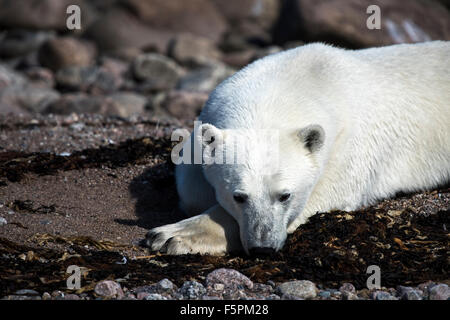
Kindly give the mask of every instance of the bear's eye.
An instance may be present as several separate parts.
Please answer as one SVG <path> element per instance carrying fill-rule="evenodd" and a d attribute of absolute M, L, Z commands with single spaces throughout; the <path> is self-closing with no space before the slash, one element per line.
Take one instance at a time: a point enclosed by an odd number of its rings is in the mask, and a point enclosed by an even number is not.
<path fill-rule="evenodd" d="M 290 198 L 290 194 L 289 193 L 285 193 L 281 195 L 278 200 L 281 202 L 285 202 L 286 201 Z"/>
<path fill-rule="evenodd" d="M 243 193 L 235 193 L 233 196 L 234 200 L 238 203 L 242 203 L 246 202 L 247 198 L 248 200 L 248 195 L 247 195 Z"/>

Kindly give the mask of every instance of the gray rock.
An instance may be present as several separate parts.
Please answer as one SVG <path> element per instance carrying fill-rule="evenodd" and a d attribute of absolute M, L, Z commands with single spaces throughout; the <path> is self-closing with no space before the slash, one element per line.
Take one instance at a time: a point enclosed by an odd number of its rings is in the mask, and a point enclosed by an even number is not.
<path fill-rule="evenodd" d="M 36 291 L 31 289 L 20 289 L 15 292 L 15 295 L 20 295 L 35 296 L 40 295 L 39 292 Z"/>
<path fill-rule="evenodd" d="M 39 296 L 35 296 L 19 295 L 9 295 L 4 297 L 0 300 L 41 300 L 43 299 Z"/>
<path fill-rule="evenodd" d="M 370 0 L 349 1 L 333 0 L 322 1 L 312 0 L 292 0 L 282 10 L 281 16 L 283 17 L 277 25 L 274 31 L 275 42 L 282 43 L 294 39 L 319 39 L 324 37 L 337 40 L 341 43 L 347 43 L 347 46 L 361 48 L 383 46 L 391 44 L 428 41 L 432 39 L 449 40 L 450 36 L 448 25 L 449 13 L 438 1 L 411 1 L 407 7 L 403 7 L 404 0 L 391 0 L 382 3 L 383 27 L 375 33 L 368 28 L 359 27 L 363 21 L 361 15 L 374 2 Z M 425 16 L 434 24 L 429 24 L 420 16 Z"/>
<path fill-rule="evenodd" d="M 220 297 L 216 296 L 210 296 L 206 295 L 202 297 L 202 300 L 221 300 Z"/>
<path fill-rule="evenodd" d="M 182 119 L 195 119 L 199 114 L 203 106 L 208 98 L 208 94 L 200 92 L 194 92 L 178 90 L 172 90 L 168 92 L 161 92 L 153 96 L 148 106 L 148 109 L 157 116 L 170 115 Z"/>
<path fill-rule="evenodd" d="M 431 281 L 427 281 L 427 282 L 419 284 L 417 287 L 418 289 L 423 291 L 425 293 L 429 293 L 429 289 L 433 286 L 437 284 L 436 283 Z"/>
<path fill-rule="evenodd" d="M 207 66 L 194 70 L 190 72 L 185 76 L 181 78 L 177 85 L 177 88 L 182 90 L 204 92 L 209 93 L 220 83 L 227 78 L 235 73 L 235 70 L 221 63 L 217 63 L 212 65 Z"/>
<path fill-rule="evenodd" d="M 183 33 L 176 36 L 171 42 L 169 46 L 169 54 L 174 60 L 183 65 L 192 66 L 204 66 L 218 61 L 221 57 L 221 53 L 210 39 L 187 33 Z"/>
<path fill-rule="evenodd" d="M 326 290 L 324 291 L 320 291 L 318 294 L 318 296 L 326 299 L 330 297 L 331 295 L 330 291 L 326 291 Z"/>
<path fill-rule="evenodd" d="M 340 286 L 339 290 L 341 293 L 347 292 L 354 293 L 356 292 L 355 286 L 354 288 L 353 284 L 349 283 L 343 283 L 341 287 Z"/>
<path fill-rule="evenodd" d="M 1 89 L 0 90 L 0 105 L 9 105 L 9 108 L 16 108 L 27 111 L 31 112 L 35 112 L 39 113 L 44 111 L 49 105 L 56 101 L 60 98 L 60 94 L 55 90 L 47 88 L 43 88 L 27 86 L 22 86 L 11 86 Z"/>
<path fill-rule="evenodd" d="M 99 94 L 107 93 L 115 91 L 118 89 L 122 82 L 121 78 L 118 77 L 103 68 L 95 66 L 70 66 L 72 67 L 61 68 L 56 74 L 55 80 L 57 85 L 62 88 L 74 91 L 81 91 Z"/>
<path fill-rule="evenodd" d="M 305 300 L 305 299 L 300 297 L 296 295 L 288 294 L 284 294 L 281 296 L 281 300 Z"/>
<path fill-rule="evenodd" d="M 0 218 L 0 226 L 5 225 L 7 224 L 7 220 L 5 218 L 1 217 Z"/>
<path fill-rule="evenodd" d="M 74 294 L 66 294 L 64 298 L 64 300 L 80 300 L 80 297 L 78 295 Z"/>
<path fill-rule="evenodd" d="M 150 285 L 141 286 L 137 287 L 132 290 L 134 293 L 138 295 L 138 294 L 143 292 L 146 293 L 158 293 L 158 289 L 156 285 L 154 284 Z"/>
<path fill-rule="evenodd" d="M 57 290 L 56 290 L 52 292 L 51 297 L 56 300 L 63 300 L 65 296 L 64 292 Z"/>
<path fill-rule="evenodd" d="M 372 295 L 372 299 L 377 300 L 397 300 L 397 298 L 396 298 L 387 292 L 381 291 L 374 291 Z"/>
<path fill-rule="evenodd" d="M 429 294 L 429 299 L 432 300 L 449 300 L 450 296 L 450 290 L 447 284 L 438 284 L 428 288 Z"/>
<path fill-rule="evenodd" d="M 26 78 L 17 72 L 13 70 L 7 66 L 0 64 L 0 89 L 5 87 L 12 86 L 22 86 L 26 84 Z"/>
<path fill-rule="evenodd" d="M 55 82 L 54 75 L 52 71 L 46 68 L 38 67 L 33 67 L 26 70 L 25 73 L 29 80 L 30 80 L 30 84 L 34 87 L 45 88 L 53 88 L 55 84 Z"/>
<path fill-rule="evenodd" d="M 422 300 L 423 298 L 423 291 L 410 287 L 402 286 L 398 286 L 397 288 L 397 292 L 399 296 L 402 300 Z"/>
<path fill-rule="evenodd" d="M 51 300 L 52 296 L 49 294 L 51 293 L 45 292 L 42 294 L 42 300 Z"/>
<path fill-rule="evenodd" d="M 111 98 L 114 108 L 113 113 L 122 117 L 128 117 L 135 114 L 140 114 L 144 113 L 147 102 L 147 98 L 141 95 L 129 92 L 119 92 L 113 94 L 109 96 Z"/>
<path fill-rule="evenodd" d="M 331 296 L 335 297 L 336 298 L 341 298 L 342 294 L 339 290 L 333 289 L 329 289 Z"/>
<path fill-rule="evenodd" d="M 160 290 L 164 292 L 170 292 L 174 290 L 175 290 L 176 287 L 169 279 L 165 278 L 158 282 L 157 285 L 156 284 L 158 290 Z"/>
<path fill-rule="evenodd" d="M 268 284 L 254 283 L 252 290 L 252 292 L 253 292 L 259 295 L 266 295 L 270 294 L 274 292 L 274 288 Z"/>
<path fill-rule="evenodd" d="M 101 297 L 112 298 L 120 298 L 124 297 L 124 293 L 119 283 L 109 280 L 105 280 L 96 284 L 94 291 L 97 295 Z"/>
<path fill-rule="evenodd" d="M 206 290 L 204 286 L 200 283 L 196 281 L 185 281 L 178 291 L 185 299 L 199 299 L 204 295 L 206 294 Z"/>
<path fill-rule="evenodd" d="M 151 293 L 153 294 L 148 294 L 142 299 L 145 300 L 168 300 L 168 298 L 161 295 L 162 294 L 155 293 Z"/>
<path fill-rule="evenodd" d="M 147 295 L 152 294 L 172 294 L 177 289 L 176 285 L 171 282 L 170 280 L 166 279 L 162 279 L 162 280 L 155 284 L 144 286 L 137 287 L 132 290 L 136 295 L 138 300 L 144 300 Z"/>
<path fill-rule="evenodd" d="M 162 55 L 154 53 L 144 54 L 140 55 L 133 61 L 132 68 L 133 74 L 137 80 L 145 82 L 145 89 L 152 91 L 166 90 L 174 87 L 182 74 L 181 68 L 172 60 Z"/>
<path fill-rule="evenodd" d="M 124 300 L 137 300 L 137 297 L 133 294 L 128 292 L 123 299 Z"/>
<path fill-rule="evenodd" d="M 183 1 L 170 1 L 170 3 L 166 0 L 123 0 L 132 11 L 139 18 L 135 20 L 143 21 L 147 25 L 155 28 L 169 30 L 175 33 L 186 32 L 210 38 L 212 41 L 219 42 L 227 29 L 227 22 L 217 7 L 209 0 Z"/>
<path fill-rule="evenodd" d="M 113 10 L 109 10 L 93 23 L 87 31 L 88 36 L 95 41 L 101 51 L 106 52 L 120 58 L 125 58 L 128 62 L 130 58 L 134 58 L 140 53 L 142 53 L 141 49 L 153 48 L 158 52 L 166 52 L 169 41 L 173 37 L 173 33 L 165 29 L 154 29 L 145 24 L 128 11 L 124 9 L 114 8 Z"/>
<path fill-rule="evenodd" d="M 221 268 L 213 271 L 207 275 L 206 280 L 206 286 L 209 288 L 213 288 L 217 284 L 224 284 L 224 289 L 229 290 L 252 289 L 254 286 L 253 282 L 246 276 L 236 270 L 232 269 Z"/>
<path fill-rule="evenodd" d="M 87 66 L 91 65 L 95 62 L 96 50 L 94 46 L 90 43 L 85 41 L 81 41 L 73 37 L 61 37 L 59 38 L 53 38 L 44 43 L 40 48 L 38 54 L 38 58 L 41 65 L 55 71 L 65 67 L 74 66 Z"/>
<path fill-rule="evenodd" d="M 347 291 L 343 291 L 342 294 L 342 299 L 345 300 L 359 300 L 359 297 L 354 293 Z"/>
<path fill-rule="evenodd" d="M 144 300 L 147 296 L 151 294 L 151 293 L 143 291 L 139 291 L 141 292 L 138 292 L 136 296 L 137 300 Z"/>
<path fill-rule="evenodd" d="M 306 299 L 311 299 L 316 297 L 318 290 L 313 282 L 306 280 L 299 280 L 295 281 L 286 282 L 281 284 L 277 287 L 277 292 L 281 295 L 291 295 L 299 298 Z"/>

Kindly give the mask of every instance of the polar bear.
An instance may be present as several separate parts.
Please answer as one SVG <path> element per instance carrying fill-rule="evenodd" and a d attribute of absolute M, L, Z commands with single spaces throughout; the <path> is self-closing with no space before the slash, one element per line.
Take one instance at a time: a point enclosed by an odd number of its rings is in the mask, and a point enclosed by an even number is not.
<path fill-rule="evenodd" d="M 152 250 L 175 254 L 197 253 L 218 255 L 243 249 L 247 254 L 273 252 L 283 247 L 286 237 L 315 213 L 342 210 L 350 211 L 394 195 L 398 192 L 411 192 L 432 188 L 450 181 L 450 42 L 435 41 L 418 44 L 405 44 L 359 50 L 346 50 L 319 43 L 311 44 L 268 56 L 249 65 L 219 85 L 211 94 L 199 117 L 201 134 L 192 134 L 189 141 L 183 147 L 200 143 L 206 150 L 214 139 L 220 137 L 226 151 L 233 137 L 246 140 L 243 163 L 233 164 L 203 163 L 181 164 L 176 167 L 176 181 L 181 207 L 191 217 L 176 223 L 154 228 L 147 235 L 147 244 Z M 278 131 L 279 142 L 276 147 L 257 132 L 260 128 Z M 280 155 L 275 170 L 266 171 L 270 164 L 267 155 L 276 152 Z M 202 137 L 205 132 L 209 133 L 209 139 Z"/>

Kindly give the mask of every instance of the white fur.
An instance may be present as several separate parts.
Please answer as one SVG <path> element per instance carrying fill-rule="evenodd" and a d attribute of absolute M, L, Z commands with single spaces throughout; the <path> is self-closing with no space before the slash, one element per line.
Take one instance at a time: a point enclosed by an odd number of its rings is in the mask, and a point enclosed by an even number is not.
<path fill-rule="evenodd" d="M 240 231 L 241 244 L 245 250 L 257 246 L 280 249 L 287 235 L 318 211 L 353 210 L 391 196 L 400 191 L 409 192 L 432 188 L 450 181 L 450 42 L 435 41 L 421 44 L 407 44 L 353 51 L 340 49 L 321 44 L 311 44 L 266 57 L 248 66 L 218 86 L 211 95 L 199 119 L 211 129 L 223 134 L 226 140 L 236 134 L 235 129 L 271 129 L 280 132 L 280 163 L 275 175 L 268 175 L 262 170 L 267 166 L 265 154 L 274 151 L 254 133 L 238 134 L 252 142 L 247 150 L 244 165 L 179 165 L 176 170 L 177 186 L 183 209 L 193 216 L 215 207 L 189 221 L 203 221 L 213 213 L 218 216 L 230 214 L 234 219 L 222 218 L 221 222 L 186 226 L 186 220 L 150 231 L 149 246 L 158 251 L 165 243 L 169 252 L 174 254 L 195 252 L 220 254 L 241 247 L 216 230 Z M 325 141 L 318 151 L 309 151 L 296 133 L 311 125 L 323 128 Z M 243 189 L 250 197 L 244 206 L 235 203 L 232 196 L 234 191 Z M 277 203 L 276 198 L 285 189 L 294 194 L 288 206 Z M 190 236 L 172 245 L 166 241 L 181 234 Z M 192 136 L 190 142 L 195 143 L 196 137 Z"/>

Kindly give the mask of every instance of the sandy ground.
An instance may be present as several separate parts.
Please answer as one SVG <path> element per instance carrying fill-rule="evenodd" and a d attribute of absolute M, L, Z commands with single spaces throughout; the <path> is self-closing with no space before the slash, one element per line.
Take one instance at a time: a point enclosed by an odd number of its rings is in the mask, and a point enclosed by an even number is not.
<path fill-rule="evenodd" d="M 134 280 L 151 281 L 167 277 L 177 282 L 202 275 L 219 267 L 232 267 L 259 281 L 311 278 L 324 283 L 339 283 L 347 279 L 360 286 L 364 283 L 366 266 L 374 263 L 382 265 L 389 273 L 387 284 L 416 283 L 427 280 L 447 281 L 449 239 L 447 230 L 450 205 L 450 189 L 444 186 L 435 190 L 411 195 L 400 195 L 395 199 L 352 213 L 319 214 L 289 238 L 283 251 L 271 257 L 256 258 L 242 256 L 210 257 L 191 256 L 175 257 L 151 254 L 139 245 L 149 228 L 181 220 L 184 216 L 177 208 L 177 196 L 174 183 L 173 168 L 169 160 L 171 144 L 170 134 L 174 128 L 188 126 L 175 119 L 158 120 L 147 118 L 124 119 L 95 116 L 70 116 L 66 117 L 18 117 L 0 118 L 0 217 L 6 219 L 7 224 L 0 226 L 0 252 L 3 260 L 0 272 L 6 284 L 3 293 L 32 285 L 19 275 L 10 276 L 20 268 L 15 263 L 23 263 L 39 277 L 55 277 L 61 281 L 62 275 L 46 274 L 46 263 L 55 266 L 62 261 L 52 258 L 66 252 L 94 256 L 105 263 L 90 268 L 107 268 L 100 274 L 91 273 L 93 283 L 109 275 L 114 278 L 118 270 L 104 266 L 124 255 L 136 263 L 128 267 L 139 271 Z M 29 250 L 46 258 L 44 262 L 29 257 Z M 116 253 L 112 258 L 104 252 Z M 46 284 L 32 283 L 38 288 Z M 142 257 L 150 257 L 148 262 Z"/>

